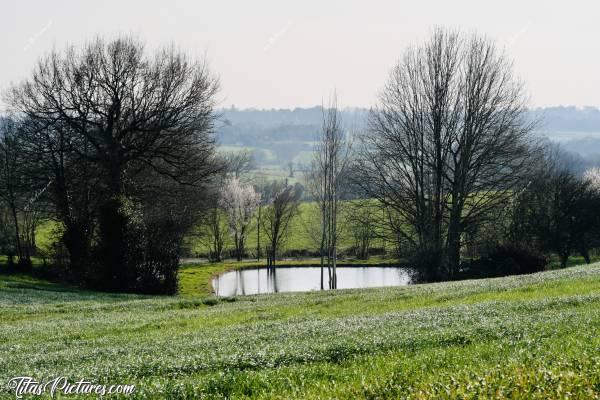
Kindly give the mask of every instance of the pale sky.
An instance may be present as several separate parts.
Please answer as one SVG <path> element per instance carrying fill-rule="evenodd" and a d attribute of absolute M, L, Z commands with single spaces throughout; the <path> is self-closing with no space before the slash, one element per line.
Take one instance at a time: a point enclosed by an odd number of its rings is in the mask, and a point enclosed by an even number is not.
<path fill-rule="evenodd" d="M 485 34 L 497 41 L 514 61 L 517 74 L 524 80 L 533 106 L 563 105 L 600 106 L 600 2 L 577 0 L 528 1 L 524 0 L 399 1 L 385 0 L 357 1 L 313 1 L 258 0 L 250 1 L 150 0 L 140 1 L 118 0 L 73 1 L 61 0 L 1 0 L 0 5 L 0 91 L 29 75 L 36 59 L 54 46 L 62 50 L 68 43 L 82 43 L 98 34 L 109 37 L 124 33 L 145 40 L 149 47 L 175 42 L 182 50 L 199 57 L 206 54 L 213 72 L 219 76 L 222 84 L 220 105 L 224 107 L 288 108 L 318 105 L 335 89 L 341 106 L 368 106 L 373 105 L 390 69 L 408 45 L 424 40 L 436 25 Z"/>

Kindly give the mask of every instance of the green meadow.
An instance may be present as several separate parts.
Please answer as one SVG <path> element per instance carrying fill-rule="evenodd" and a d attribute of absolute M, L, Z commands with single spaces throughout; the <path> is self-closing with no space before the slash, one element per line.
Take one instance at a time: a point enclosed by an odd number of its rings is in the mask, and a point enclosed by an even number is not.
<path fill-rule="evenodd" d="M 289 399 L 296 398 L 326 399 L 431 398 L 472 399 L 486 398 L 529 399 L 570 398 L 591 400 L 600 396 L 600 263 L 521 276 L 360 290 L 348 290 L 218 298 L 210 295 L 210 277 L 229 269 L 253 264 L 184 265 L 180 274 L 180 296 L 156 297 L 83 291 L 19 275 L 0 275 L 0 382 L 25 374 L 39 379 L 67 375 L 73 381 L 84 378 L 107 384 L 136 384 L 136 393 L 128 398 L 170 399 L 225 398 Z M 1 398 L 15 398 L 4 386 L 0 394 Z"/>

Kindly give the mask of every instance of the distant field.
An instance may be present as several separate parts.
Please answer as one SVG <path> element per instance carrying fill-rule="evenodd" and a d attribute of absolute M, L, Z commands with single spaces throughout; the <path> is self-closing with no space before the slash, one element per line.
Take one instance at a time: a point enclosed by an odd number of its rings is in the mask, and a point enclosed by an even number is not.
<path fill-rule="evenodd" d="M 320 224 L 318 206 L 316 202 L 304 202 L 300 204 L 300 214 L 292 220 L 289 229 L 289 235 L 281 249 L 283 252 L 308 250 L 312 252 L 317 252 L 320 244 L 320 233 L 319 228 Z M 339 233 L 338 246 L 339 250 L 343 252 L 354 246 L 354 242 L 351 232 L 348 231 L 344 218 L 344 206 L 350 204 L 346 202 L 342 202 L 339 224 Z M 257 242 L 257 220 L 255 217 L 251 225 L 246 244 L 246 248 L 253 256 L 256 252 Z M 188 242 L 193 253 L 208 253 L 209 248 L 205 240 L 194 238 Z M 380 239 L 374 239 L 371 244 L 371 248 L 387 248 L 391 251 L 391 243 L 387 243 Z M 261 248 L 266 247 L 265 235 L 261 232 Z M 231 241 L 226 248 L 233 249 L 233 243 Z"/>
<path fill-rule="evenodd" d="M 256 160 L 254 161 L 261 167 L 268 165 L 278 165 L 278 158 L 274 151 L 270 149 L 266 148 L 252 147 L 248 146 L 226 145 L 219 145 L 218 150 L 222 152 L 226 152 L 235 153 L 240 152 L 244 150 L 254 152 Z"/>
<path fill-rule="evenodd" d="M 289 230 L 290 233 L 282 248 L 283 251 L 296 251 L 309 250 L 315 253 L 319 246 L 319 230 L 318 225 L 319 217 L 316 203 L 310 202 L 303 202 L 300 206 L 300 214 L 293 220 Z M 57 236 L 59 224 L 53 221 L 45 221 L 38 227 L 36 235 L 36 242 L 38 247 L 42 249 L 43 253 L 49 253 L 52 243 Z M 188 246 L 193 253 L 208 254 L 208 247 L 206 238 L 190 237 L 187 240 Z M 343 217 L 340 221 L 340 228 L 339 247 L 342 252 L 353 246 L 353 240 L 350 234 L 345 228 Z M 251 225 L 246 244 L 247 249 L 253 256 L 256 252 L 257 242 L 257 220 L 254 218 Z M 380 240 L 373 240 L 372 247 L 382 248 L 385 244 Z M 261 235 L 261 248 L 267 247 L 264 231 Z M 233 243 L 230 238 L 227 244 L 227 249 L 233 249 Z M 294 184 L 291 178 L 289 183 Z M 391 245 L 387 243 L 388 248 Z"/>
<path fill-rule="evenodd" d="M 277 181 L 282 182 L 287 181 L 291 185 L 298 183 L 305 184 L 304 175 L 301 171 L 295 171 L 293 177 L 289 177 L 289 171 L 283 168 L 275 167 L 268 168 L 264 167 L 265 168 L 255 169 L 249 172 L 248 175 L 252 182 L 256 182 L 261 181 L 270 182 Z"/>
<path fill-rule="evenodd" d="M 174 297 L 153 297 L 80 291 L 21 276 L 0 276 L 0 382 L 15 376 L 51 377 L 66 376 L 71 380 L 86 379 L 108 384 L 136 384 L 136 399 L 250 398 L 263 399 L 372 399 L 395 398 L 420 399 L 505 399 L 599 399 L 600 391 L 600 263 L 523 276 L 389 288 L 252 296 L 220 299 L 192 293 Z M 182 270 L 182 277 L 193 272 L 210 278 L 207 266 L 192 266 Z M 0 387 L 0 398 L 15 398 L 4 385 Z"/>

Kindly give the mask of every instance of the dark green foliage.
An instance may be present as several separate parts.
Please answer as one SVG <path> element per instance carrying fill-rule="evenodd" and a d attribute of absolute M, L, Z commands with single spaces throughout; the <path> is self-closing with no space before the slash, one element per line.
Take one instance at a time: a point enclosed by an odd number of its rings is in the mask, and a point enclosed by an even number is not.
<path fill-rule="evenodd" d="M 218 90 L 218 82 L 201 62 L 193 61 L 173 48 L 165 48 L 152 55 L 146 53 L 143 43 L 130 37 L 121 37 L 108 41 L 98 38 L 77 49 L 71 48 L 61 52 L 54 51 L 39 60 L 30 78 L 11 89 L 7 99 L 15 113 L 19 136 L 11 153 L 28 178 L 26 198 L 43 196 L 50 206 L 51 216 L 62 224 L 61 238 L 68 257 L 64 270 L 71 280 L 103 290 L 171 294 L 177 292 L 177 270 L 183 236 L 203 211 L 205 193 L 221 164 L 215 158 L 215 143 L 212 135 L 214 116 L 214 98 Z M 32 228 L 21 231 L 28 233 L 36 231 Z M 19 259 L 27 258 L 19 251 Z"/>
<path fill-rule="evenodd" d="M 209 306 L 213 306 L 218 304 L 219 303 L 219 299 L 214 297 L 209 297 L 211 298 L 206 298 L 202 300 L 202 304 Z"/>
<path fill-rule="evenodd" d="M 409 265 L 414 269 L 415 273 L 412 279 L 416 282 L 437 282 L 447 280 L 447 277 L 443 270 L 441 270 L 440 265 L 442 265 L 443 253 L 440 249 L 431 248 L 423 251 L 415 251 L 410 257 Z"/>
<path fill-rule="evenodd" d="M 105 287 L 106 290 L 125 291 L 130 287 L 135 276 L 130 266 L 126 263 L 127 251 L 130 243 L 126 240 L 129 218 L 125 213 L 121 205 L 120 199 L 115 198 L 107 201 L 100 207 L 98 220 L 99 224 L 99 241 L 97 249 L 94 255 L 94 260 L 97 264 L 97 270 L 99 274 L 98 282 L 93 283 L 100 288 Z"/>
<path fill-rule="evenodd" d="M 143 241 L 131 236 L 130 240 L 137 244 L 136 251 L 128 252 L 129 264 L 134 264 L 137 277 L 134 288 L 136 292 L 155 294 L 173 294 L 177 292 L 178 286 L 178 279 L 177 275 L 179 264 L 179 255 L 182 239 L 181 230 L 175 221 L 166 218 L 148 222 L 141 227 Z"/>
<path fill-rule="evenodd" d="M 512 245 L 499 245 L 488 254 L 476 260 L 466 261 L 461 264 L 461 269 L 458 276 L 462 279 L 489 277 L 494 277 L 523 274 L 538 272 L 545 270 L 548 260 L 546 256 L 534 249 Z"/>
<path fill-rule="evenodd" d="M 562 267 L 566 266 L 569 258 L 574 252 L 578 252 L 590 263 L 589 249 L 598 245 L 600 237 L 598 227 L 600 223 L 600 192 L 587 180 L 563 166 L 556 160 L 549 158 L 557 155 L 549 154 L 545 163 L 532 179 L 528 187 L 519 194 L 513 217 L 512 230 L 515 239 L 536 246 L 543 251 L 555 253 L 559 257 Z"/>

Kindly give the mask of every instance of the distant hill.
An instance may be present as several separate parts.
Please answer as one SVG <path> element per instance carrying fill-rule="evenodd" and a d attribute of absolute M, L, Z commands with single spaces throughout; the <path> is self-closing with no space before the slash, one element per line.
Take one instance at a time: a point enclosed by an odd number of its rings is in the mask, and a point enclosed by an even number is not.
<path fill-rule="evenodd" d="M 217 138 L 223 149 L 228 151 L 232 151 L 238 148 L 252 149 L 259 167 L 280 167 L 292 160 L 296 165 L 308 164 L 314 143 L 321 128 L 323 113 L 322 107 L 307 108 L 262 110 L 252 109 L 245 109 L 241 110 L 233 108 L 219 110 L 219 121 L 217 125 Z M 345 129 L 360 130 L 364 129 L 367 120 L 368 110 L 364 109 L 346 109 L 340 112 Z"/>
<path fill-rule="evenodd" d="M 216 131 L 218 140 L 225 150 L 234 150 L 240 148 L 249 148 L 254 150 L 257 161 L 260 166 L 280 167 L 290 161 L 300 164 L 305 163 L 309 160 L 313 145 L 321 126 L 323 111 L 321 106 L 311 108 L 275 109 L 268 110 L 227 108 L 219 110 L 219 120 Z M 584 156 L 596 156 L 600 154 L 600 109 L 593 107 L 558 106 L 531 109 L 530 114 L 532 119 L 540 120 L 539 131 L 553 140 L 563 142 L 565 147 Z M 340 112 L 345 128 L 349 130 L 365 130 L 369 110 L 364 108 L 348 108 Z"/>
<path fill-rule="evenodd" d="M 542 118 L 542 124 L 540 128 L 543 130 L 554 131 L 589 132 L 600 132 L 600 109 L 593 107 L 585 107 L 581 108 L 572 106 L 559 106 L 555 107 L 539 108 L 531 110 L 532 114 Z"/>

